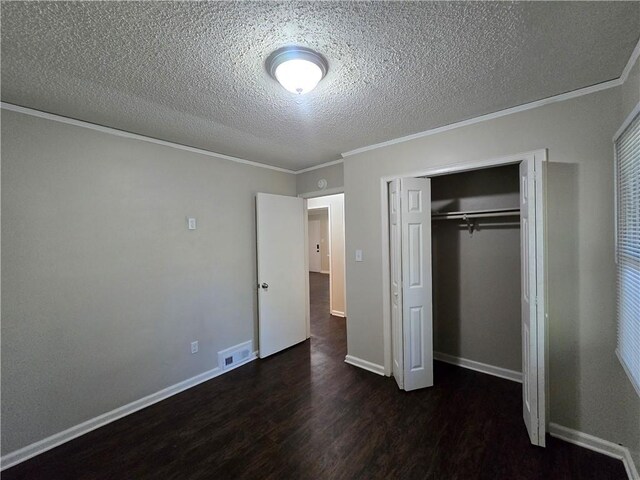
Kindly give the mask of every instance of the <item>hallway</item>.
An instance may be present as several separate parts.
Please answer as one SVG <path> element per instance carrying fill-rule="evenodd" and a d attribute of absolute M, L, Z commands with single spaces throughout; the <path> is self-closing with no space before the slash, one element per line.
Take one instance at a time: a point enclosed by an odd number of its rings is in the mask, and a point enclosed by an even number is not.
<path fill-rule="evenodd" d="M 311 329 L 311 340 L 312 344 L 311 353 L 312 357 L 318 355 L 325 355 L 334 359 L 344 359 L 347 353 L 346 334 L 346 322 L 344 318 L 337 317 L 330 314 L 329 301 L 329 275 L 320 273 L 310 272 L 309 275 L 310 293 Z"/>
<path fill-rule="evenodd" d="M 435 366 L 436 385 L 432 388 L 409 393 L 398 391 L 394 381 L 346 364 L 346 320 L 328 314 L 328 275 L 311 274 L 311 339 L 264 360 L 258 360 L 92 432 L 2 473 L 3 480 L 108 479 L 346 479 L 494 479 L 563 479 L 626 480 L 622 462 L 549 437 L 547 449 L 530 446 L 521 415 L 520 384 L 437 362 Z"/>

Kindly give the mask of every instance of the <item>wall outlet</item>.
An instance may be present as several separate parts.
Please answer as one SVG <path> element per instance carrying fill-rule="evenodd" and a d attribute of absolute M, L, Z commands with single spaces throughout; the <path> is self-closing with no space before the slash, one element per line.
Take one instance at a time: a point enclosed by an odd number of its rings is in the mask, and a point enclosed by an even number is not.
<path fill-rule="evenodd" d="M 195 230 L 197 226 L 196 222 L 196 218 L 192 217 L 188 217 L 188 229 L 191 230 Z"/>
<path fill-rule="evenodd" d="M 198 341 L 193 341 L 195 342 L 191 342 L 191 353 L 193 354 L 197 353 L 199 348 Z"/>

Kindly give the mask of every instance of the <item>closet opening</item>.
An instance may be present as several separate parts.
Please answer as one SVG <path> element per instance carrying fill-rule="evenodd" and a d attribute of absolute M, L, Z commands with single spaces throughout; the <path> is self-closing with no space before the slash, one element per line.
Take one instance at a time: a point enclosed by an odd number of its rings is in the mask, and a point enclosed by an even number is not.
<path fill-rule="evenodd" d="M 546 152 L 540 151 L 474 164 L 446 167 L 394 178 L 383 178 L 383 216 L 386 220 L 383 250 L 385 317 L 385 373 L 394 377 L 400 389 L 408 391 L 432 386 L 439 382 L 433 371 L 434 359 L 522 383 L 522 415 L 532 444 L 545 446 L 547 394 L 545 369 L 546 339 L 544 244 L 544 163 Z"/>
<path fill-rule="evenodd" d="M 520 382 L 522 381 L 521 268 L 521 241 L 519 191 L 519 165 L 514 164 L 466 172 L 431 177 L 431 238 L 433 293 L 433 355 L 435 359 Z"/>

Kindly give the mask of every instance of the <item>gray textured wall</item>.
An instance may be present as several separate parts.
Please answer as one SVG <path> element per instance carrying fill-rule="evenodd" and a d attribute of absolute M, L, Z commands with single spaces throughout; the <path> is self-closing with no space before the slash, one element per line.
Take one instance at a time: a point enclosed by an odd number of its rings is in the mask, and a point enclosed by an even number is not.
<path fill-rule="evenodd" d="M 301 194 L 319 191 L 317 183 L 321 179 L 327 179 L 327 189 L 342 188 L 344 185 L 343 168 L 343 164 L 338 164 L 332 165 L 296 175 L 297 189 L 297 194 Z"/>
<path fill-rule="evenodd" d="M 346 205 L 347 295 L 349 314 L 347 321 L 348 354 L 378 364 L 383 364 L 381 236 L 381 177 L 389 175 L 403 176 L 432 167 L 492 158 L 543 148 L 548 148 L 547 214 L 549 333 L 550 421 L 628 446 L 638 456 L 640 449 L 640 401 L 616 357 L 615 269 L 613 235 L 614 208 L 612 136 L 622 122 L 621 87 L 588 95 L 349 157 L 345 159 L 344 172 Z M 363 249 L 365 262 L 354 263 L 353 251 Z"/>
<path fill-rule="evenodd" d="M 218 351 L 244 341 L 256 339 L 255 192 L 295 195 L 295 175 L 249 166 L 2 110 L 2 450 L 5 454 L 115 408 L 216 367 Z M 195 232 L 186 229 L 186 216 L 196 216 L 199 225 Z M 200 352 L 191 356 L 190 341 L 199 340 Z"/>
<path fill-rule="evenodd" d="M 522 363 L 521 354 L 520 245 L 519 217 L 497 217 L 477 220 L 477 229 L 470 235 L 465 224 L 459 220 L 435 220 L 432 225 L 432 254 L 434 298 L 434 351 L 520 372 Z M 519 207 L 519 173 L 517 165 L 502 167 L 431 178 L 432 205 L 436 211 L 458 211 Z"/>

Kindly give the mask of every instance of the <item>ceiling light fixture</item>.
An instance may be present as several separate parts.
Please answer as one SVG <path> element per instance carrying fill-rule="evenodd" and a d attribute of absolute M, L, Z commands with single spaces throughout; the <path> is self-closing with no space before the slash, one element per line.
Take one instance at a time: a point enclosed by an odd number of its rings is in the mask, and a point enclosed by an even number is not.
<path fill-rule="evenodd" d="M 296 94 L 304 94 L 314 89 L 318 83 L 326 74 L 328 70 L 328 62 L 322 55 L 306 47 L 294 46 L 280 48 L 267 57 L 266 68 L 270 75 L 275 79 L 287 90 Z"/>

